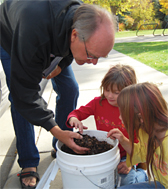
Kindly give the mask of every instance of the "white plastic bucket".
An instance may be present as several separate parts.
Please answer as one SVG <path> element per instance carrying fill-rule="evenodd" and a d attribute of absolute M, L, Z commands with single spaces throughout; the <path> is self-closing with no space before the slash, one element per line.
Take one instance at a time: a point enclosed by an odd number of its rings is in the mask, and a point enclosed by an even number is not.
<path fill-rule="evenodd" d="M 83 134 L 87 134 L 91 136 L 95 136 L 99 141 L 106 141 L 114 146 L 112 149 L 103 153 L 94 155 L 72 155 L 68 153 L 66 153 L 61 150 L 62 142 L 58 141 L 56 145 L 57 149 L 57 163 L 59 168 L 60 168 L 62 176 L 63 188 L 66 189 L 90 189 L 99 188 L 110 189 L 114 189 L 116 184 L 116 176 L 115 171 L 120 160 L 120 155 L 118 145 L 118 140 L 113 140 L 109 138 L 107 138 L 107 132 L 103 131 L 93 130 L 85 130 Z"/>

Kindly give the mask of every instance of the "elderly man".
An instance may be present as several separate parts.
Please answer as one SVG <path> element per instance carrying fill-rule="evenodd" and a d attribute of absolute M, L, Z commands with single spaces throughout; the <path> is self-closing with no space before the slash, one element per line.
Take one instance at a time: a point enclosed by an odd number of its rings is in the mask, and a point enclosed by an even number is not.
<path fill-rule="evenodd" d="M 19 157 L 18 162 L 22 170 L 20 177 L 21 184 L 24 189 L 27 186 L 34 188 L 38 179 L 38 175 L 36 169 L 39 163 L 39 154 L 35 144 L 33 124 L 44 128 L 54 136 L 53 145 L 54 149 L 56 140 L 60 140 L 76 152 L 83 153 L 88 149 L 77 146 L 74 142 L 73 138 L 82 138 L 79 134 L 68 130 L 65 124 L 67 116 L 72 110 L 76 108 L 77 99 L 79 94 L 78 85 L 76 81 L 70 64 L 71 64 L 74 58 L 77 64 L 82 65 L 85 63 L 90 63 L 97 64 L 99 58 L 107 56 L 114 44 L 114 23 L 111 15 L 108 11 L 97 6 L 84 4 L 78 0 L 48 0 L 42 1 L 38 0 L 30 1 L 5 1 L 1 6 L 0 18 L 1 36 L 0 40 L 2 55 L 6 51 L 10 57 L 7 62 L 1 57 L 2 62 L 7 78 L 7 83 L 11 93 L 9 97 L 11 104 L 11 110 L 17 141 L 17 148 Z M 47 109 L 47 104 L 39 94 L 40 87 L 38 86 L 43 76 L 48 79 L 52 78 L 53 87 L 57 94 L 56 104 L 55 121 L 53 112 Z M 58 65 L 46 75 L 46 69 L 50 68 L 56 61 Z"/>

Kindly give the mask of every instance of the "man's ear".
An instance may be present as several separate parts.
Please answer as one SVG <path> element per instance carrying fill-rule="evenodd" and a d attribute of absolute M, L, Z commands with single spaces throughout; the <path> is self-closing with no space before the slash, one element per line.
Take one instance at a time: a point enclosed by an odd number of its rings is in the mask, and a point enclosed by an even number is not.
<path fill-rule="evenodd" d="M 71 33 L 71 42 L 74 42 L 78 36 L 78 31 L 77 33 L 76 29 L 73 29 Z"/>
<path fill-rule="evenodd" d="M 139 117 L 141 123 L 143 123 L 143 120 L 141 116 L 141 113 L 138 113 L 138 117 Z"/>

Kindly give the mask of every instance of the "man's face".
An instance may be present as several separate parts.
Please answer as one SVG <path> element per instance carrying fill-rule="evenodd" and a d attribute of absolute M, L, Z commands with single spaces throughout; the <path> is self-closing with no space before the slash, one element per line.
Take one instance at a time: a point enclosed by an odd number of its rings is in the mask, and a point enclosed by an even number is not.
<path fill-rule="evenodd" d="M 73 52 L 72 53 L 76 62 L 78 65 L 82 65 L 86 63 L 91 64 L 91 63 L 95 65 L 97 64 L 98 60 L 99 57 L 95 57 L 92 53 L 88 52 L 86 44 L 84 41 L 80 42 L 82 41 L 78 41 L 77 45 L 76 43 L 76 48 L 74 49 L 77 49 Z"/>
<path fill-rule="evenodd" d="M 74 35 L 73 38 L 73 42 L 71 42 L 71 51 L 75 60 L 78 65 L 82 65 L 86 63 L 91 64 L 93 63 L 95 65 L 97 64 L 98 60 L 99 57 L 96 57 L 95 59 L 95 55 L 94 55 L 87 50 L 88 46 L 88 44 L 84 41 L 80 41 L 78 36 L 76 32 L 76 29 L 73 34 Z M 88 55 L 89 53 L 89 57 L 93 57 L 93 59 L 88 59 Z"/>
<path fill-rule="evenodd" d="M 70 48 L 72 53 L 75 60 L 78 65 L 84 65 L 82 64 L 86 63 L 90 64 L 91 63 L 95 65 L 97 64 L 99 58 L 102 57 L 106 57 L 112 48 L 114 44 L 114 34 L 110 33 L 111 32 L 111 30 L 107 27 L 107 28 L 102 26 L 90 37 L 88 41 L 85 41 L 84 37 L 82 41 L 79 39 L 77 31 L 74 29 L 72 30 L 71 39 L 71 43 Z M 106 32 L 108 28 L 110 31 L 110 32 Z"/>

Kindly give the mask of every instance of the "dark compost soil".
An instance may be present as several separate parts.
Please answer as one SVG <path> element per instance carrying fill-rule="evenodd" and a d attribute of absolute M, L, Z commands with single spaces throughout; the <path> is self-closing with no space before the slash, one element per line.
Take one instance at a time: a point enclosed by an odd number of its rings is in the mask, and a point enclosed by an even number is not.
<path fill-rule="evenodd" d="M 105 141 L 98 141 L 96 137 L 92 137 L 86 134 L 83 134 L 83 139 L 74 139 L 74 140 L 76 144 L 82 147 L 85 147 L 90 149 L 91 150 L 86 153 L 87 154 L 82 154 L 83 155 L 92 155 L 102 153 L 107 151 L 113 148 L 113 145 L 109 144 Z M 64 144 L 63 144 L 61 148 L 62 151 L 70 154 L 77 155 L 82 155 L 80 154 L 76 154 L 76 153 Z"/>

